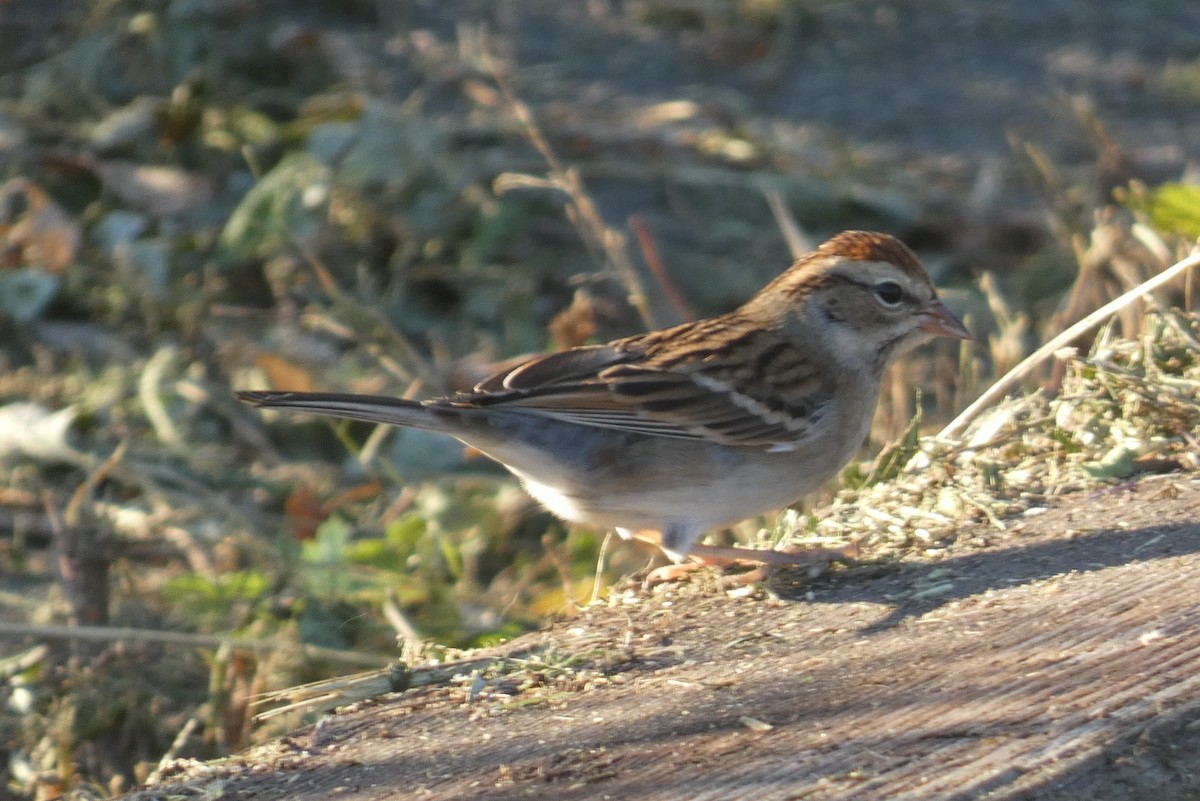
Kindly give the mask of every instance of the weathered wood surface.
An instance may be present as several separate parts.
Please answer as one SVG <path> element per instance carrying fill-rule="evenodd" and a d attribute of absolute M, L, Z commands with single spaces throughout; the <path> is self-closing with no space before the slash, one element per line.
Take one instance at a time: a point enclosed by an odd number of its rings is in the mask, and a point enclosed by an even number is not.
<path fill-rule="evenodd" d="M 873 577 L 850 574 L 820 580 L 810 599 L 778 603 L 684 592 L 646 597 L 638 606 L 589 610 L 577 620 L 529 638 L 534 644 L 554 641 L 568 651 L 573 638 L 601 636 L 616 654 L 613 684 L 564 693 L 544 703 L 504 708 L 494 699 L 465 703 L 465 688 L 422 689 L 327 720 L 315 742 L 308 731 L 137 796 L 161 798 L 221 790 L 223 798 L 287 799 L 498 798 L 601 799 L 981 799 L 1191 799 L 1200 797 L 1200 478 L 1179 476 L 1065 501 L 1005 535 L 976 528 L 938 559 Z M 985 547 L 966 544 L 972 534 L 993 538 Z"/>

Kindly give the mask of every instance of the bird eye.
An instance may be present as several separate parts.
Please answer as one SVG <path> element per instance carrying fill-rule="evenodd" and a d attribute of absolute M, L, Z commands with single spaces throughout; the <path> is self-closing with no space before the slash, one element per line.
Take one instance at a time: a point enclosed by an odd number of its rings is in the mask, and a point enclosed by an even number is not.
<path fill-rule="evenodd" d="M 884 281 L 875 285 L 874 290 L 876 295 L 882 304 L 886 306 L 894 306 L 900 303 L 904 296 L 903 288 L 897 283 L 893 281 Z"/>

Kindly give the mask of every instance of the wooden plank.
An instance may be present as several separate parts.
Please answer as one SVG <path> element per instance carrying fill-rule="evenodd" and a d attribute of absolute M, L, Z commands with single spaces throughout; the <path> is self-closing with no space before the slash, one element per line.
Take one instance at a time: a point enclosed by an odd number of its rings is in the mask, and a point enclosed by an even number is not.
<path fill-rule="evenodd" d="M 324 724 L 317 745 L 305 734 L 261 747 L 230 763 L 202 768 L 153 793 L 219 789 L 228 797 L 319 799 L 431 798 L 687 799 L 964 801 L 968 799 L 1193 799 L 1200 793 L 1200 479 L 1168 479 L 1062 504 L 987 548 L 953 547 L 937 561 L 874 577 L 831 577 L 800 590 L 814 599 L 777 603 L 682 589 L 651 596 L 629 606 L 591 609 L 559 629 L 529 637 L 526 643 L 570 653 L 572 641 L 604 642 L 613 676 L 601 686 L 533 690 L 469 702 L 463 688 L 424 689 L 337 715 Z M 764 732 L 746 726 L 747 717 L 770 725 Z M 964 543 L 983 530 L 964 530 Z"/>

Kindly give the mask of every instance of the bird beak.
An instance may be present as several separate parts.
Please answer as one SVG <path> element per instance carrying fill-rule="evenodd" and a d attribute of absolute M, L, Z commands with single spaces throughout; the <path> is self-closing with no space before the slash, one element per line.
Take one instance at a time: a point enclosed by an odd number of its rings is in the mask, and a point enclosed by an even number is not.
<path fill-rule="evenodd" d="M 962 322 L 939 300 L 935 300 L 919 314 L 918 326 L 921 330 L 933 335 L 953 337 L 963 339 L 970 339 L 971 335 Z"/>

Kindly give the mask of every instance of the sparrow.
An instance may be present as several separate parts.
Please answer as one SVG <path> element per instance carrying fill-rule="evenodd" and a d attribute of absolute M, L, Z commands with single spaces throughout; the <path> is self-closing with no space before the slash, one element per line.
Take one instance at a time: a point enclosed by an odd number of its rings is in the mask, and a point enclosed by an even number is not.
<path fill-rule="evenodd" d="M 504 465 L 546 509 L 569 523 L 614 529 L 627 540 L 647 528 L 661 533 L 661 549 L 678 564 L 698 549 L 759 553 L 751 549 L 696 546 L 702 533 L 793 504 L 837 474 L 866 440 L 873 418 L 884 371 L 898 356 L 933 337 L 970 338 L 966 327 L 939 299 L 931 279 L 912 251 L 896 238 L 880 233 L 846 230 L 805 255 L 735 311 L 609 342 L 534 357 L 491 375 L 468 392 L 418 401 L 378 396 L 318 392 L 248 391 L 237 394 L 247 404 L 444 432 Z"/>

